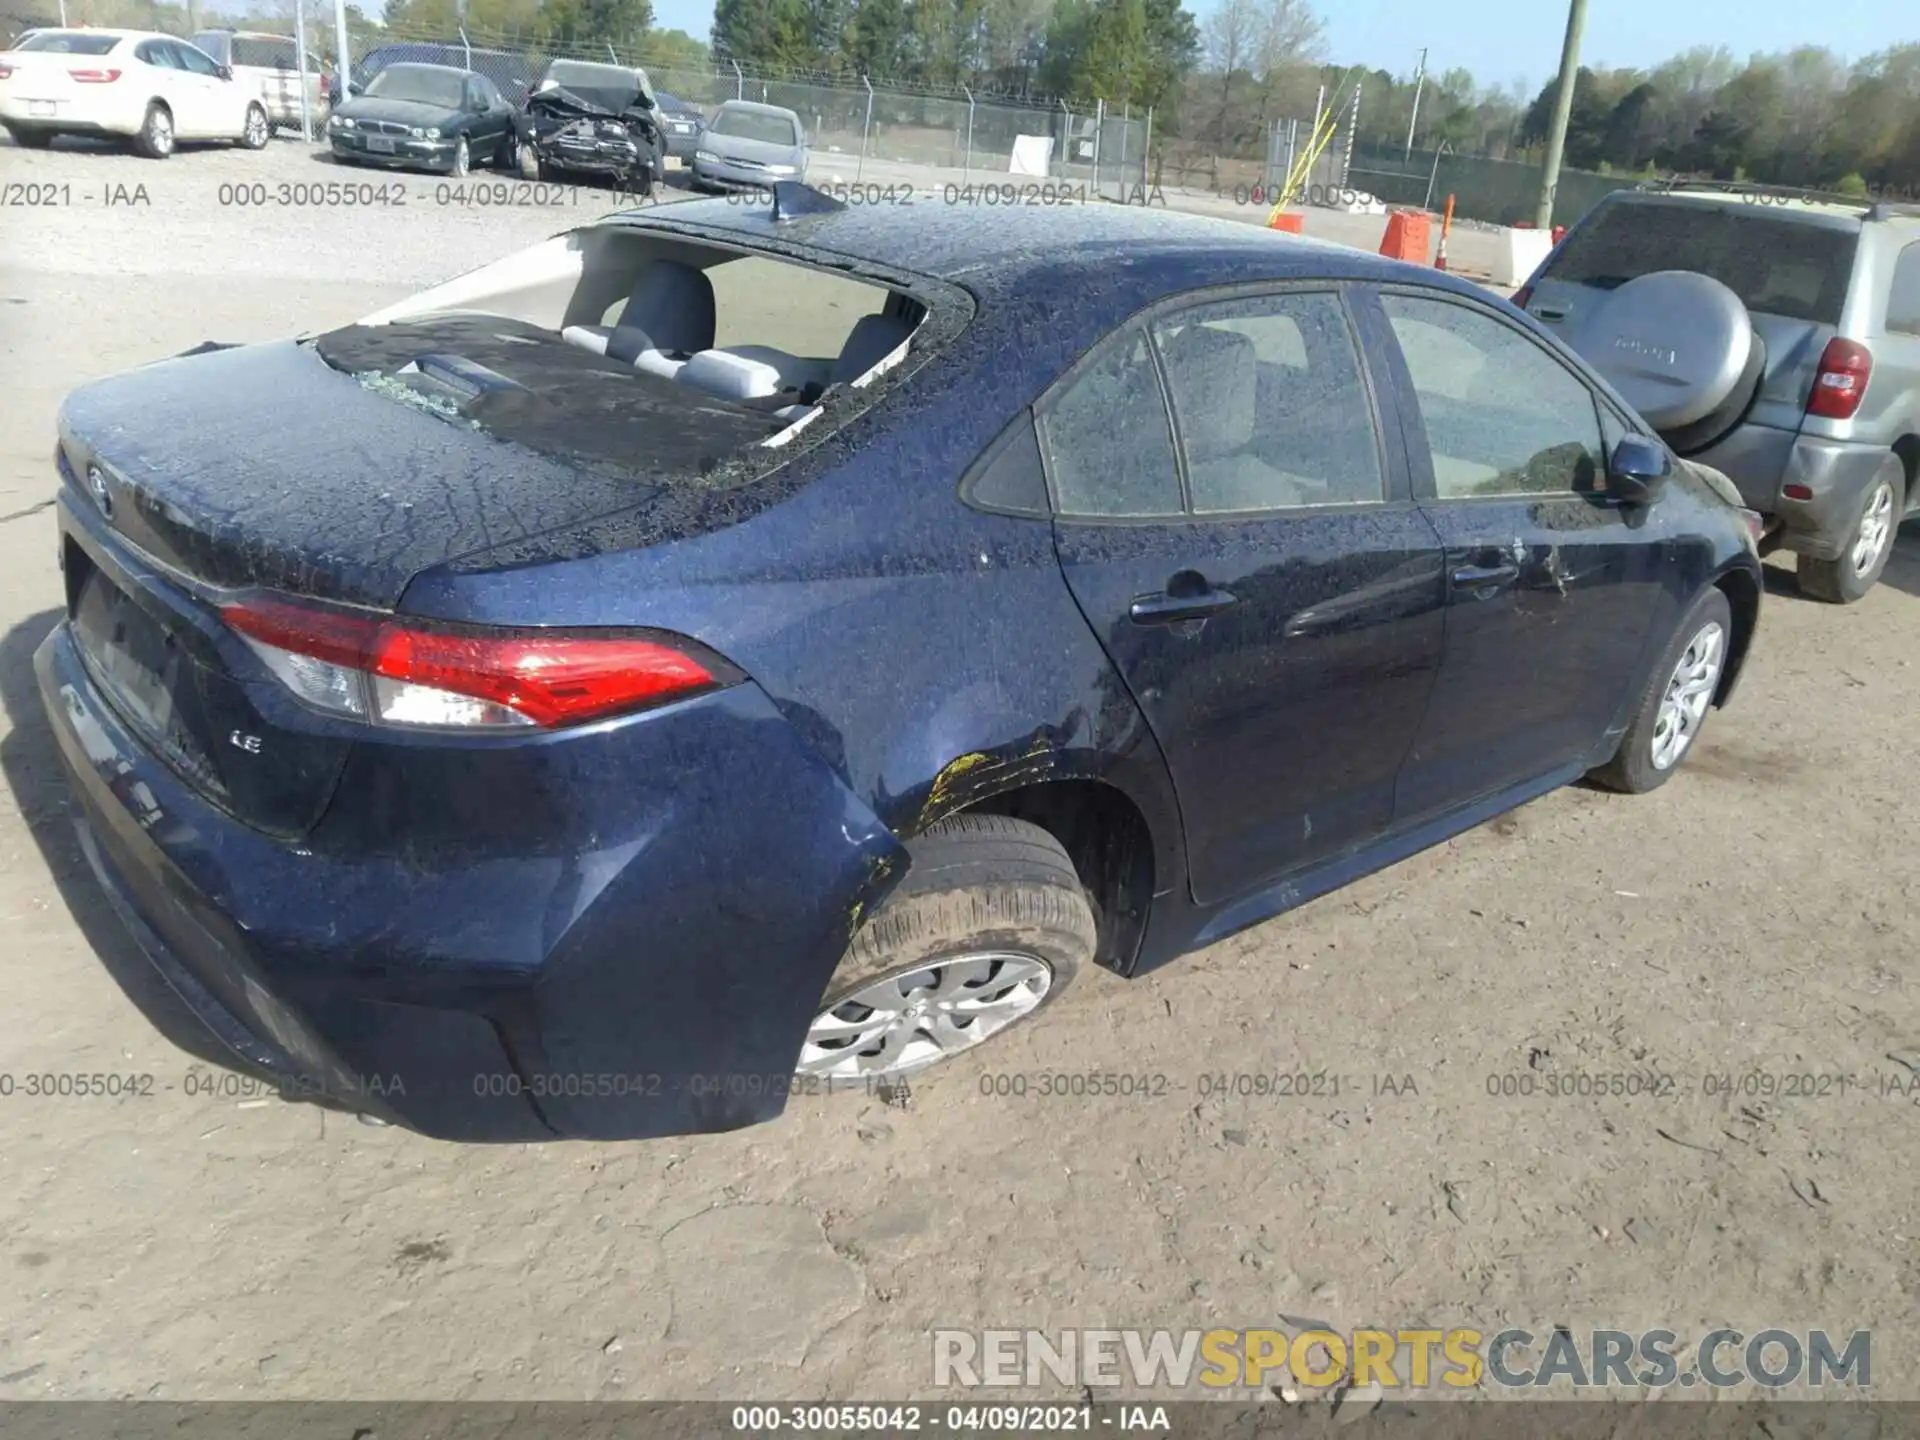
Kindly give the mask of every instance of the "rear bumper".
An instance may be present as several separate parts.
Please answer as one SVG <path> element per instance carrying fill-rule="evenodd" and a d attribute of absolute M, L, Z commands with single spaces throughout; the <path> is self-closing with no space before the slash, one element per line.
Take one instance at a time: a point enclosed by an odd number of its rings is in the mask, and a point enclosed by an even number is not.
<path fill-rule="evenodd" d="M 1889 447 L 1800 437 L 1781 482 L 1781 495 L 1775 511 L 1784 522 L 1783 547 L 1819 559 L 1836 559 L 1847 549 L 1869 493 L 1892 458 Z M 1811 498 L 1794 499 L 1785 492 L 1795 486 L 1805 487 Z"/>
<path fill-rule="evenodd" d="M 35 105 L 41 103 L 18 97 L 0 98 L 0 122 L 14 129 L 64 134 L 130 137 L 138 133 L 144 120 L 144 104 L 138 113 L 121 113 L 111 108 L 90 105 L 83 114 L 72 101 L 54 101 L 55 114 L 35 114 Z"/>
<path fill-rule="evenodd" d="M 1886 446 L 1829 440 L 1760 424 L 1746 424 L 1710 451 L 1691 458 L 1720 470 L 1736 483 L 1748 507 L 1781 521 L 1780 544 L 1787 549 L 1821 559 L 1834 559 L 1843 551 L 1866 497 L 1890 454 Z M 1789 487 L 1804 487 L 1808 495 L 1798 498 L 1788 494 Z"/>
<path fill-rule="evenodd" d="M 284 1094 L 360 1111 L 438 1138 L 486 1143 L 561 1138 L 633 1139 L 734 1129 L 779 1115 L 807 1023 L 860 913 L 880 899 L 904 865 L 900 845 L 796 736 L 752 683 L 565 739 L 478 748 L 366 745 L 349 766 L 325 820 L 305 841 L 279 841 L 224 815 L 141 747 L 94 685 L 63 623 L 35 654 L 37 679 L 74 795 L 83 847 L 127 928 L 170 989 L 229 1050 L 222 1063 L 275 1082 Z M 165 1029 L 149 998 L 126 986 L 134 1001 Z"/>

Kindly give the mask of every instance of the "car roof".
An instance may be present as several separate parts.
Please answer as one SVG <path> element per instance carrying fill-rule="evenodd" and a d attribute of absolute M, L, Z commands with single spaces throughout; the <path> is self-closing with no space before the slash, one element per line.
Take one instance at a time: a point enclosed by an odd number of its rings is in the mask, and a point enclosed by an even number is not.
<path fill-rule="evenodd" d="M 1635 203 L 1669 203 L 1723 207 L 1738 207 L 1762 213 L 1780 212 L 1861 220 L 1873 202 L 1864 198 L 1856 202 L 1810 198 L 1784 198 L 1777 205 L 1770 194 L 1748 191 L 1669 189 L 1650 190 L 1629 189 L 1615 192 L 1614 199 Z"/>
<path fill-rule="evenodd" d="M 798 121 L 798 114 L 790 109 L 765 103 L 748 101 L 741 99 L 728 99 L 719 108 L 728 111 L 771 115 Z"/>
<path fill-rule="evenodd" d="M 945 205 L 938 194 L 911 204 L 854 206 L 774 221 L 769 207 L 712 199 L 618 213 L 603 223 L 695 226 L 721 241 L 736 237 L 746 245 L 795 245 L 843 256 L 877 270 L 897 270 L 994 290 L 1045 288 L 1070 297 L 1088 288 L 1126 287 L 1139 304 L 1213 285 L 1311 279 L 1413 282 L 1487 299 L 1487 291 L 1445 272 L 1395 261 L 1350 247 L 1277 232 L 1253 223 L 1174 212 L 1156 204 Z"/>
<path fill-rule="evenodd" d="M 475 73 L 462 67 L 419 61 L 400 61 L 383 68 L 383 73 L 400 69 L 412 70 L 443 71 L 449 73 L 463 75 Z"/>
<path fill-rule="evenodd" d="M 143 40 L 148 39 L 177 39 L 178 37 L 161 32 L 110 27 L 53 25 L 34 27 L 24 32 L 17 38 L 24 39 L 29 35 L 54 34 L 102 35 L 123 39 Z"/>

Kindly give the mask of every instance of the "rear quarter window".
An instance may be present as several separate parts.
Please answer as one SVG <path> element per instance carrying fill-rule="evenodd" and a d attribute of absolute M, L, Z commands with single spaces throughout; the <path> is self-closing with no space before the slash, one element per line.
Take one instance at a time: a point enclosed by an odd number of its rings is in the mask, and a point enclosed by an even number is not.
<path fill-rule="evenodd" d="M 1843 308 L 1858 243 L 1858 230 L 1802 221 L 1772 209 L 1721 202 L 1701 204 L 1624 202 L 1608 204 L 1569 236 L 1545 278 L 1609 290 L 1645 274 L 1678 268 L 1706 274 L 1731 288 L 1749 310 L 1821 324 L 1837 324 Z"/>

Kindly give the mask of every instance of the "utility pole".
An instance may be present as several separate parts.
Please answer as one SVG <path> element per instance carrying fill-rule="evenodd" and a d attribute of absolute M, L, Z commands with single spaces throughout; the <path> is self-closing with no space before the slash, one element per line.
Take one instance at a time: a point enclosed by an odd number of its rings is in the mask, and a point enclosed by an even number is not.
<path fill-rule="evenodd" d="M 1414 143 L 1418 112 L 1423 88 L 1425 64 L 1427 60 L 1428 50 L 1423 47 L 1416 76 L 1416 85 L 1412 105 L 1406 149 L 1406 158 L 1409 162 Z"/>
<path fill-rule="evenodd" d="M 1535 222 L 1537 229 L 1548 230 L 1552 229 L 1555 197 L 1577 78 L 1579 55 L 1587 0 L 1570 0 L 1553 117 L 1549 134 Z"/>

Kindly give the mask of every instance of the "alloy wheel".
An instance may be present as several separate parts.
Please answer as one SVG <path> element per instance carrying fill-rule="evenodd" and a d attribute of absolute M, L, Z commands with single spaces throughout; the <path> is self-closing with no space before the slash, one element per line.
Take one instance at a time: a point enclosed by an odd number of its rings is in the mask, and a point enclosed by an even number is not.
<path fill-rule="evenodd" d="M 1863 577 L 1870 574 L 1880 559 L 1894 528 L 1894 502 L 1892 484 L 1883 482 L 1875 491 L 1869 501 L 1858 528 L 1851 554 L 1851 562 L 1856 574 Z"/>
<path fill-rule="evenodd" d="M 1710 621 L 1693 636 L 1672 672 L 1660 704 L 1651 742 L 1651 761 L 1656 770 L 1667 770 L 1677 763 L 1686 752 L 1698 732 L 1718 687 L 1725 656 L 1725 632 L 1719 621 Z"/>
<path fill-rule="evenodd" d="M 256 149 L 263 148 L 267 143 L 269 136 L 269 128 L 264 110 L 256 106 L 249 108 L 246 119 L 245 140 L 248 147 Z"/>
<path fill-rule="evenodd" d="M 870 1082 L 904 1077 L 976 1046 L 1039 1007 L 1052 984 L 1052 968 L 1035 955 L 984 950 L 931 961 L 868 983 L 818 1015 L 810 1025 L 796 1073 L 819 1078 Z"/>

